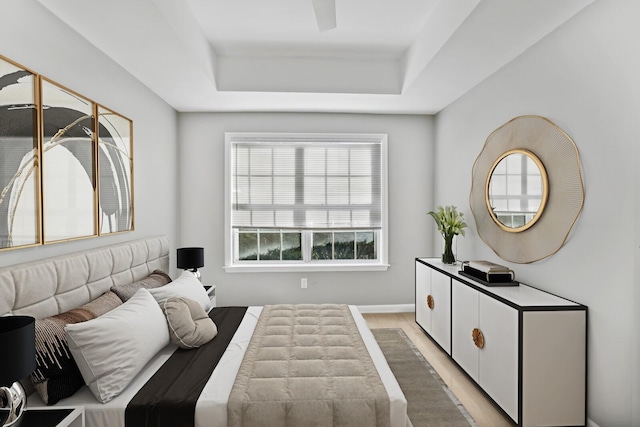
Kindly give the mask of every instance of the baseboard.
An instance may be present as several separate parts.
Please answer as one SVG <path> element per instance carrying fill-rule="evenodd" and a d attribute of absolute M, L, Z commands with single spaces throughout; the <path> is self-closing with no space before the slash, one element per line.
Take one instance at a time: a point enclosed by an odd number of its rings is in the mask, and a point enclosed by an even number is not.
<path fill-rule="evenodd" d="M 388 305 L 362 305 L 356 306 L 361 313 L 394 313 L 415 312 L 415 304 L 390 304 Z"/>
<path fill-rule="evenodd" d="M 599 427 L 596 423 L 591 420 L 592 419 L 587 418 L 587 421 L 586 426 L 589 427 Z"/>

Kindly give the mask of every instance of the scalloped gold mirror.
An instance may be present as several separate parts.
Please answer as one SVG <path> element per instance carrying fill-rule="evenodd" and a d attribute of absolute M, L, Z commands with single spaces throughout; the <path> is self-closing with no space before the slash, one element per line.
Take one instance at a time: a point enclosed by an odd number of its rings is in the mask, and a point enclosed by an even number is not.
<path fill-rule="evenodd" d="M 521 116 L 513 119 L 491 133 L 473 166 L 470 204 L 479 236 L 502 259 L 518 263 L 528 263 L 538 261 L 555 253 L 563 246 L 582 209 L 584 198 L 584 192 L 578 152 L 575 143 L 566 133 L 546 118 L 538 116 Z"/>
<path fill-rule="evenodd" d="M 487 177 L 485 201 L 490 214 L 498 226 L 508 232 L 520 232 L 526 230 L 534 225 L 542 215 L 547 201 L 548 193 L 548 180 L 546 170 L 538 157 L 530 151 L 522 149 L 514 149 L 503 153 L 494 163 Z"/>

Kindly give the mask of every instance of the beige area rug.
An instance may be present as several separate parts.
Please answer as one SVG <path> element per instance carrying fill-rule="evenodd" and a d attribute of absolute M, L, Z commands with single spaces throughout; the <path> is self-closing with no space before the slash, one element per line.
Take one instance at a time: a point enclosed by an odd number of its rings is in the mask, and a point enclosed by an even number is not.
<path fill-rule="evenodd" d="M 400 328 L 386 328 L 382 329 L 371 329 L 408 402 L 408 414 L 413 427 L 457 427 L 478 426 L 473 419 L 413 343 Z"/>

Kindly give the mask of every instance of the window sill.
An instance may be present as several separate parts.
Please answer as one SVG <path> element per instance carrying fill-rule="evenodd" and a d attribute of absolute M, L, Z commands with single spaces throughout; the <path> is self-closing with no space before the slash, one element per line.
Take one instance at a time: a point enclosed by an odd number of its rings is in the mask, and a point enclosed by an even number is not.
<path fill-rule="evenodd" d="M 249 264 L 247 265 L 228 265 L 224 267 L 225 272 L 230 273 L 250 273 L 273 272 L 335 272 L 368 271 L 387 271 L 390 265 L 386 264 L 315 264 L 311 265 L 307 264 L 289 264 L 269 265 Z"/>

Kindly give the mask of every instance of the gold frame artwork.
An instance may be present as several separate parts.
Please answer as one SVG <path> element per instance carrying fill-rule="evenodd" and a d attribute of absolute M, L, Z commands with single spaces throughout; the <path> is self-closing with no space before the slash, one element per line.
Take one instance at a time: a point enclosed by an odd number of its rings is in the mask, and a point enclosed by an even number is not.
<path fill-rule="evenodd" d="M 38 74 L 0 54 L 0 156 L 3 160 L 0 170 L 0 251 L 34 246 L 42 244 L 41 191 L 39 141 L 40 116 L 39 111 L 39 93 Z"/>
<path fill-rule="evenodd" d="M 516 263 L 531 263 L 548 257 L 559 251 L 566 241 L 581 212 L 584 201 L 584 190 L 581 172 L 579 154 L 575 143 L 565 132 L 549 120 L 540 116 L 528 115 L 516 117 L 498 128 L 489 135 L 473 166 L 472 173 L 472 182 L 469 200 L 479 237 L 502 259 Z M 506 229 L 500 226 L 492 214 L 490 206 L 487 202 L 487 183 L 497 161 L 512 150 L 523 150 L 531 153 L 538 158 L 547 175 L 547 191 L 546 203 L 539 211 L 539 216 L 529 227 L 522 229 Z"/>
<path fill-rule="evenodd" d="M 97 155 L 99 199 L 98 204 L 98 217 L 99 234 L 103 235 L 134 231 L 133 166 L 133 121 L 101 105 L 97 105 L 97 120 L 98 151 Z"/>
<path fill-rule="evenodd" d="M 68 88 L 0 55 L 0 155 L 4 161 L 0 164 L 0 251 L 68 241 L 134 230 L 133 121 Z M 100 229 L 106 219 L 102 217 L 107 205 L 112 211 L 114 204 L 107 203 L 109 191 L 117 196 L 117 205 L 111 219 L 118 224 L 105 230 Z M 100 178 L 100 161 L 103 161 L 103 196 L 101 205 Z M 100 116 L 112 116 L 113 120 L 100 120 Z"/>
<path fill-rule="evenodd" d="M 42 121 L 41 131 L 43 239 L 44 244 L 55 242 L 75 240 L 97 235 L 97 196 L 96 175 L 95 102 L 44 77 L 41 77 L 41 99 Z"/>

